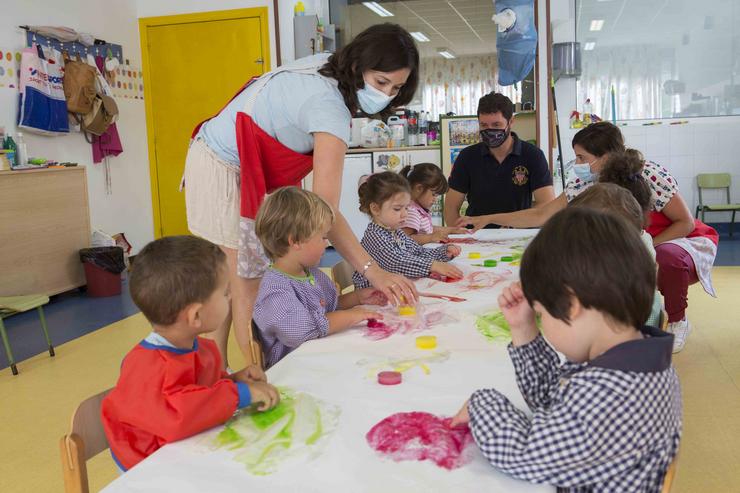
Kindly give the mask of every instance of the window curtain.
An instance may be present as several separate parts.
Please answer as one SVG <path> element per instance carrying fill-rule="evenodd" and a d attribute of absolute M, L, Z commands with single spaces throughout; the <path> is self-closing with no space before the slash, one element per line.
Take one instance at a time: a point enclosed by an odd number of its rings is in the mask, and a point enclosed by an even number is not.
<path fill-rule="evenodd" d="M 438 120 L 439 116 L 451 112 L 457 115 L 465 115 L 476 114 L 478 102 L 482 96 L 495 90 L 506 95 L 515 103 L 521 102 L 521 85 L 517 84 L 505 87 L 497 84 L 497 61 L 494 55 L 487 56 L 463 57 L 452 59 L 446 59 L 441 57 L 425 58 L 421 60 L 420 71 L 420 85 L 419 90 L 424 110 L 430 111 L 432 120 Z"/>
<path fill-rule="evenodd" d="M 579 82 L 578 112 L 582 112 L 584 104 L 587 98 L 591 100 L 594 113 L 605 120 L 612 120 L 611 99 L 611 87 L 615 86 L 616 116 L 618 120 L 659 118 L 671 113 L 671 105 L 675 103 L 662 90 L 662 80 L 670 78 L 670 66 L 673 57 L 660 48 L 642 45 L 643 46 L 625 46 L 597 49 L 583 54 L 583 72 Z"/>

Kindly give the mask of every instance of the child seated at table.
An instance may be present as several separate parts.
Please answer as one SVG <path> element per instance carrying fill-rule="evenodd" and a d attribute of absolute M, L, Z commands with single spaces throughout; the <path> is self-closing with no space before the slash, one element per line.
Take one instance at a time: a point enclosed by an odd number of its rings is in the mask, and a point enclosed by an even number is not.
<path fill-rule="evenodd" d="M 664 476 L 679 447 L 682 417 L 680 387 L 676 372 L 671 364 L 673 335 L 642 324 L 648 314 L 656 283 L 655 266 L 634 228 L 617 216 L 584 208 L 568 208 L 552 216 L 523 254 L 520 275 L 522 281 L 505 288 L 497 301 L 511 329 L 512 341 L 508 349 L 515 370 L 518 386 L 531 410 L 531 418 L 511 404 L 505 396 L 493 389 L 477 390 L 452 421 L 452 426 L 468 424 L 480 451 L 493 466 L 518 479 L 553 485 L 564 491 L 647 491 L 660 492 Z M 541 316 L 542 334 L 536 324 L 536 313 Z M 568 359 L 562 363 L 555 349 Z"/>
<path fill-rule="evenodd" d="M 253 315 L 268 368 L 305 342 L 345 330 L 365 320 L 383 316 L 358 305 L 385 305 L 388 299 L 374 288 L 361 289 L 339 296 L 334 283 L 318 267 L 327 245 L 327 235 L 333 224 L 334 215 L 330 206 L 316 194 L 294 187 L 285 187 L 277 190 L 267 197 L 260 208 L 256 220 L 256 233 L 267 255 L 273 262 L 261 281 Z"/>
<path fill-rule="evenodd" d="M 268 410 L 278 404 L 279 396 L 275 388 L 267 383 L 263 372 L 254 365 L 231 375 L 221 370 L 221 356 L 214 342 L 198 335 L 214 331 L 223 324 L 229 312 L 230 298 L 226 258 L 219 247 L 203 239 L 191 236 L 171 236 L 154 241 L 145 246 L 137 256 L 130 278 L 130 291 L 134 302 L 152 326 L 152 332 L 131 350 L 123 360 L 117 384 L 102 402 L 101 418 L 114 460 L 122 471 L 126 471 L 166 444 L 186 438 L 225 422 L 239 409 L 254 404 L 259 411 Z"/>
<path fill-rule="evenodd" d="M 653 203 L 651 190 L 643 178 L 639 174 L 635 181 L 629 183 L 632 187 L 632 191 L 614 183 L 598 183 L 593 185 L 576 197 L 569 203 L 569 207 L 584 207 L 616 214 L 627 220 L 629 224 L 634 225 L 641 235 L 641 239 L 651 257 L 655 261 L 656 255 L 651 236 L 643 229 L 645 225 Z M 654 295 L 650 315 L 644 324 L 659 327 L 660 325 L 660 318 L 663 307 L 663 298 L 657 288 Z M 608 166 L 609 160 L 604 166 Z"/>
<path fill-rule="evenodd" d="M 419 278 L 428 276 L 433 273 L 452 278 L 462 278 L 462 270 L 446 262 L 460 254 L 460 248 L 455 245 L 444 245 L 432 249 L 423 247 L 409 237 L 402 229 L 411 199 L 411 192 L 408 181 L 402 176 L 396 173 L 388 171 L 369 175 L 359 188 L 360 210 L 370 216 L 371 220 L 361 241 L 362 245 L 379 266 L 386 271 L 404 275 L 410 278 Z M 358 272 L 353 272 L 353 281 L 356 288 L 364 288 L 370 285 L 369 281 Z"/>
<path fill-rule="evenodd" d="M 411 194 L 411 201 L 407 209 L 407 214 L 402 224 L 402 230 L 412 239 L 421 245 L 429 243 L 437 243 L 448 239 L 448 235 L 453 233 L 464 234 L 468 232 L 465 228 L 456 228 L 436 226 L 432 225 L 431 209 L 438 198 L 449 190 L 449 185 L 440 167 L 432 163 L 420 163 L 413 166 L 409 165 L 404 167 L 399 173 L 408 180 Z"/>

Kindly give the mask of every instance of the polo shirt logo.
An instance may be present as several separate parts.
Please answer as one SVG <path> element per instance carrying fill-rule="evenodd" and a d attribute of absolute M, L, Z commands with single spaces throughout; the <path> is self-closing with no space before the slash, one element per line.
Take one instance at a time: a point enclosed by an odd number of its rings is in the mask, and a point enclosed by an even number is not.
<path fill-rule="evenodd" d="M 515 166 L 512 172 L 512 180 L 515 185 L 522 186 L 528 183 L 529 177 L 528 179 L 529 172 L 527 168 L 523 166 Z"/>

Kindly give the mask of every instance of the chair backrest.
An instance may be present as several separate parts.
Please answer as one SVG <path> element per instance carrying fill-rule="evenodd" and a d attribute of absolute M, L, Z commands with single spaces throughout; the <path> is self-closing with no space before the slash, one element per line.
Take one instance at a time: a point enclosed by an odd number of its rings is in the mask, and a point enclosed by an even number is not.
<path fill-rule="evenodd" d="M 672 461 L 668 468 L 664 477 L 663 484 L 661 489 L 661 493 L 670 493 L 670 492 L 677 468 L 678 454 L 677 454 Z"/>
<path fill-rule="evenodd" d="M 706 174 L 697 174 L 697 183 L 699 188 L 710 188 L 708 189 L 727 188 L 731 186 L 731 175 L 728 173 L 710 173 Z"/>
<path fill-rule="evenodd" d="M 259 365 L 260 368 L 265 369 L 265 359 L 263 351 L 263 342 L 261 338 L 259 329 L 256 323 L 252 319 L 251 326 L 250 343 L 250 347 L 252 354 L 253 363 Z"/>
<path fill-rule="evenodd" d="M 343 260 L 331 267 L 333 280 L 339 285 L 341 291 L 350 286 L 353 285 L 352 276 L 354 270 L 350 264 L 347 261 Z"/>
<path fill-rule="evenodd" d="M 64 477 L 65 489 L 66 493 L 85 493 L 89 491 L 86 465 L 86 461 L 109 447 L 102 423 L 101 416 L 101 407 L 103 399 L 112 389 L 108 389 L 83 401 L 77 408 L 72 417 L 70 431 L 60 439 L 60 451 Z"/>

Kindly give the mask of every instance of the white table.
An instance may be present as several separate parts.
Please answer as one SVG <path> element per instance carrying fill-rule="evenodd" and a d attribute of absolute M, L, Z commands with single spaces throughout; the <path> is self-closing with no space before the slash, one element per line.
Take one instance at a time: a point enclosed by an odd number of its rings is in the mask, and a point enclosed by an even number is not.
<path fill-rule="evenodd" d="M 420 411 L 453 416 L 475 389 L 494 386 L 522 409 L 527 408 L 516 386 L 513 369 L 504 344 L 489 342 L 475 329 L 475 316 L 497 308 L 497 296 L 508 281 L 489 289 L 458 293 L 460 285 L 439 283 L 429 288 L 429 278 L 416 283 L 421 291 L 458 295 L 468 300 L 460 303 L 443 302 L 458 321 L 435 326 L 423 332 L 395 335 L 380 341 L 367 340 L 360 328 L 304 344 L 267 372 L 271 383 L 307 393 L 341 408 L 338 424 L 319 457 L 295 462 L 268 476 L 253 476 L 225 450 L 210 451 L 204 444 L 220 431 L 218 427 L 186 440 L 165 446 L 105 488 L 107 493 L 157 491 L 200 492 L 298 491 L 302 492 L 491 491 L 522 492 L 555 491 L 552 487 L 526 483 L 510 478 L 491 467 L 474 445 L 472 462 L 450 472 L 428 461 L 395 462 L 380 456 L 367 445 L 365 435 L 376 423 L 397 412 Z M 382 386 L 368 376 L 368 369 L 357 364 L 359 360 L 426 354 L 415 348 L 415 338 L 419 335 L 437 335 L 439 351 L 450 350 L 448 361 L 429 365 L 430 373 L 414 368 L 404 373 L 402 385 Z M 463 245 L 463 254 L 455 262 L 466 270 L 496 270 L 469 267 L 484 260 L 468 260 L 469 251 L 478 251 L 484 255 L 503 251 L 499 245 Z M 479 239 L 513 239 L 533 235 L 536 231 L 488 230 L 475 234 Z M 438 302 L 424 298 L 426 304 Z"/>

